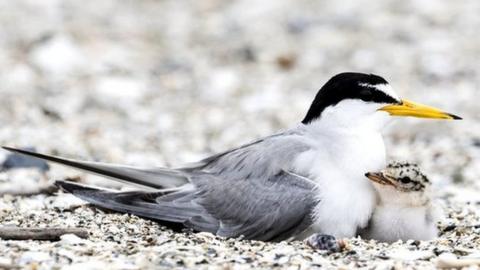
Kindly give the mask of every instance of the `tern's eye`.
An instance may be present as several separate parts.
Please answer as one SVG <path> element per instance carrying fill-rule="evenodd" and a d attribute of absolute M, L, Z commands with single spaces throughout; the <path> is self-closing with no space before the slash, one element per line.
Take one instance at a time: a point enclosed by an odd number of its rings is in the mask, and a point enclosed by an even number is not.
<path fill-rule="evenodd" d="M 401 179 L 400 177 L 400 182 L 404 184 L 407 184 L 411 182 L 410 178 L 408 177 L 402 177 Z"/>
<path fill-rule="evenodd" d="M 372 91 L 369 89 L 363 89 L 360 91 L 360 95 L 366 97 L 370 96 L 372 95 Z"/>

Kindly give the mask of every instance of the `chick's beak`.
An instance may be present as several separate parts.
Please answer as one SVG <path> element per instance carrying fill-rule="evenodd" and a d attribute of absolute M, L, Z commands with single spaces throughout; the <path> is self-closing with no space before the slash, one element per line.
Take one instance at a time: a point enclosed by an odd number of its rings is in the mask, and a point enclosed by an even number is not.
<path fill-rule="evenodd" d="M 365 174 L 366 177 L 372 181 L 382 185 L 393 185 L 392 181 L 391 181 L 386 177 L 385 177 L 383 173 L 375 173 L 369 172 Z"/>
<path fill-rule="evenodd" d="M 462 119 L 461 117 L 448 113 L 442 111 L 436 108 L 424 105 L 407 100 L 403 99 L 400 104 L 388 105 L 381 108 L 378 110 L 387 112 L 391 115 L 396 116 L 409 116 L 421 118 L 443 119 L 454 120 L 458 120 Z"/>

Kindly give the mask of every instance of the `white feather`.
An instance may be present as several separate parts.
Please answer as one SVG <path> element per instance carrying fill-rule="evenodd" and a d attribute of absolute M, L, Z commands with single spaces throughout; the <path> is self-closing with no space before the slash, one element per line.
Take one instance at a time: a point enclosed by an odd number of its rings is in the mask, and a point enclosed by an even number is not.
<path fill-rule="evenodd" d="M 379 84 L 373 85 L 366 83 L 361 83 L 358 85 L 368 87 L 375 88 L 378 90 L 383 92 L 393 98 L 399 101 L 400 101 L 400 99 L 393 89 L 390 84 Z"/>
<path fill-rule="evenodd" d="M 376 193 L 370 182 L 365 176 L 365 172 L 383 169 L 386 165 L 384 142 L 380 131 L 390 118 L 387 114 L 378 110 L 380 104 L 368 103 L 358 100 L 343 100 L 335 106 L 326 108 L 322 114 L 321 118 L 305 126 L 305 140 L 312 149 L 299 155 L 294 162 L 294 168 L 303 175 L 307 175 L 318 184 L 317 195 L 320 201 L 314 210 L 313 216 L 314 222 L 313 226 L 301 236 L 306 236 L 310 233 L 327 233 L 337 237 L 351 237 L 355 236 L 357 229 L 365 227 L 369 220 L 376 204 Z"/>
<path fill-rule="evenodd" d="M 399 190 L 390 185 L 386 185 L 374 183 L 374 186 L 377 191 L 378 197 L 378 202 L 368 228 L 360 232 L 360 236 L 365 239 L 373 239 L 384 242 L 394 242 L 398 240 L 430 240 L 436 237 L 438 233 L 436 223 L 440 220 L 441 214 L 441 210 L 432 203 L 430 189 L 429 187 L 418 191 L 405 191 Z"/>
<path fill-rule="evenodd" d="M 400 240 L 430 240 L 436 237 L 438 233 L 436 224 L 440 219 L 440 215 L 441 211 L 437 208 L 430 201 L 418 200 L 411 201 L 412 197 L 404 197 L 381 203 L 376 208 L 371 220 L 368 228 L 360 232 L 360 236 L 365 239 L 373 239 L 384 242 L 394 242 Z"/>

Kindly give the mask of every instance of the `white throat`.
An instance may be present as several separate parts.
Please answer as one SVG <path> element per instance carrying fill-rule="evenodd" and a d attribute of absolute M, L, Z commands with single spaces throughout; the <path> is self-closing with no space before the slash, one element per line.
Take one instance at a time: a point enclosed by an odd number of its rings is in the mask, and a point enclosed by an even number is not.
<path fill-rule="evenodd" d="M 320 202 L 314 211 L 314 224 L 312 231 L 333 235 L 339 237 L 353 237 L 358 229 L 366 226 L 376 204 L 376 193 L 370 181 L 365 177 L 365 173 L 372 171 L 378 171 L 386 167 L 386 161 L 384 143 L 380 130 L 389 120 L 388 114 L 377 111 L 379 104 L 368 104 L 362 101 L 346 100 L 334 106 L 326 108 L 319 119 L 303 126 L 307 143 L 311 144 L 311 150 L 300 154 L 294 163 L 300 174 L 308 176 L 318 184 L 318 198 Z"/>
<path fill-rule="evenodd" d="M 391 207 L 395 206 L 402 207 L 421 207 L 430 204 L 430 189 L 428 188 L 422 191 L 414 191 L 408 192 L 400 191 L 391 186 L 382 185 L 375 183 L 375 187 L 379 195 L 379 204 Z"/>

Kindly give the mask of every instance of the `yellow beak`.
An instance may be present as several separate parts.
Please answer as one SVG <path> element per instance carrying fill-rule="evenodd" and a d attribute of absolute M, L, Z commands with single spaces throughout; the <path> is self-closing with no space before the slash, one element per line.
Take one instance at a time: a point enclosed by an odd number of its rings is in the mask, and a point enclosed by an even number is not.
<path fill-rule="evenodd" d="M 378 110 L 385 111 L 394 116 L 409 116 L 423 118 L 443 119 L 456 120 L 462 119 L 462 118 L 452 114 L 444 112 L 436 108 L 431 107 L 403 99 L 401 104 L 389 105 L 383 107 Z"/>

